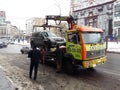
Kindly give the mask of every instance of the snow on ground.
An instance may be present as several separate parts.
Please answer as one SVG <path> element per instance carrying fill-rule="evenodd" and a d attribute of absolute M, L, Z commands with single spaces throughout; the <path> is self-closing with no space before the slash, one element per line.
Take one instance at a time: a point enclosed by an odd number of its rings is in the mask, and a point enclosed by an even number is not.
<path fill-rule="evenodd" d="M 13 58 L 13 53 L 12 55 L 10 54 L 0 54 L 0 58 L 1 56 L 0 61 L 1 61 L 0 65 L 2 68 L 2 69 L 6 74 L 6 75 L 10 80 L 13 84 L 13 85 L 16 89 L 14 90 L 44 90 L 44 88 L 39 84 L 35 81 L 29 80 L 28 76 L 30 75 L 28 75 L 29 71 L 27 69 L 27 71 L 20 68 L 14 65 L 11 66 L 10 61 L 11 63 L 13 59 L 17 60 L 21 60 L 19 59 L 22 58 L 24 62 L 25 57 L 23 57 L 25 56 L 21 57 L 21 54 L 15 54 Z"/>
<path fill-rule="evenodd" d="M 120 52 L 120 42 L 116 43 L 118 42 L 108 42 L 108 44 L 107 51 Z"/>
<path fill-rule="evenodd" d="M 37 80 L 35 82 L 33 79 L 29 79 L 29 67 L 30 59 L 27 58 L 27 55 L 23 54 L 0 54 L 0 66 L 3 67 L 3 71 L 7 74 L 5 75 L 10 78 L 14 85 L 16 89 L 14 90 L 104 90 L 99 87 L 93 85 L 95 84 L 88 83 L 87 84 L 85 80 L 80 80 L 83 78 L 76 78 L 63 73 L 57 73 L 55 72 L 55 68 L 50 67 L 46 65 L 41 65 L 40 63 L 39 67 Z"/>
<path fill-rule="evenodd" d="M 30 47 L 30 43 L 25 40 L 23 41 L 19 41 L 21 42 L 16 41 L 13 43 L 21 45 L 28 46 Z"/>

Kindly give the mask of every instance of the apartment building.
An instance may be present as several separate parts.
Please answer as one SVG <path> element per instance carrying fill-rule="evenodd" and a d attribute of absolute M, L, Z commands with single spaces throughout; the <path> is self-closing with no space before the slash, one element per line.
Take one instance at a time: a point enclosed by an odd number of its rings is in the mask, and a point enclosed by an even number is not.
<path fill-rule="evenodd" d="M 111 35 L 113 31 L 112 23 L 113 19 L 113 4 L 115 0 L 71 0 L 71 9 L 74 16 L 74 17 L 78 18 L 77 23 L 81 25 L 84 25 L 96 27 L 104 29 L 106 33 L 106 35 Z"/>

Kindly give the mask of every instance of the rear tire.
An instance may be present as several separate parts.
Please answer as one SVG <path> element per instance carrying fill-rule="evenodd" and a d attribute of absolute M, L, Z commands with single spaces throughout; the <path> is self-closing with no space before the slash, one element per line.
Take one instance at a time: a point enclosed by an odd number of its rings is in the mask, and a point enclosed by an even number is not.
<path fill-rule="evenodd" d="M 94 71 L 96 69 L 93 67 L 89 67 L 91 68 L 87 68 L 87 70 Z"/>

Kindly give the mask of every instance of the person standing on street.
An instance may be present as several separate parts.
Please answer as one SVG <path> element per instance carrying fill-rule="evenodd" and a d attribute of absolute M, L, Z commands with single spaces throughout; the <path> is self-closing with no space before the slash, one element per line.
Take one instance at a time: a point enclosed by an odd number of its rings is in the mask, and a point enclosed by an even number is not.
<path fill-rule="evenodd" d="M 45 50 L 45 46 L 42 46 L 41 51 L 42 56 L 41 63 L 42 65 L 43 63 L 43 68 L 42 66 L 43 70 L 43 75 L 45 75 L 45 69 L 44 65 L 45 61 L 45 55 L 46 51 Z"/>
<path fill-rule="evenodd" d="M 41 50 L 42 60 L 41 58 L 41 63 L 44 64 L 44 60 L 45 54 L 45 46 L 42 46 Z"/>
<path fill-rule="evenodd" d="M 34 80 L 36 80 L 37 76 L 37 74 L 39 62 L 41 59 L 41 55 L 40 50 L 37 49 L 35 45 L 32 50 L 28 53 L 28 58 L 32 59 L 31 60 L 30 64 L 30 68 L 29 77 L 32 78 L 32 73 L 34 68 Z"/>
<path fill-rule="evenodd" d="M 57 73 L 61 72 L 62 68 L 62 64 L 63 52 L 61 48 L 60 49 L 58 44 L 56 47 L 56 48 L 55 52 L 54 52 L 56 56 L 56 61 L 57 69 L 56 73 Z"/>

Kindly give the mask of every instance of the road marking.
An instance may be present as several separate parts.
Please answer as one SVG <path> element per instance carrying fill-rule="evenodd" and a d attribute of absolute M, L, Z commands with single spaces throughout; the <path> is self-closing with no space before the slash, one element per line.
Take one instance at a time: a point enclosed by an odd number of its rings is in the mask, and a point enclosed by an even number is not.
<path fill-rule="evenodd" d="M 120 76 L 120 74 L 111 72 L 109 71 L 103 71 L 103 72 L 114 75 L 119 76 Z"/>

